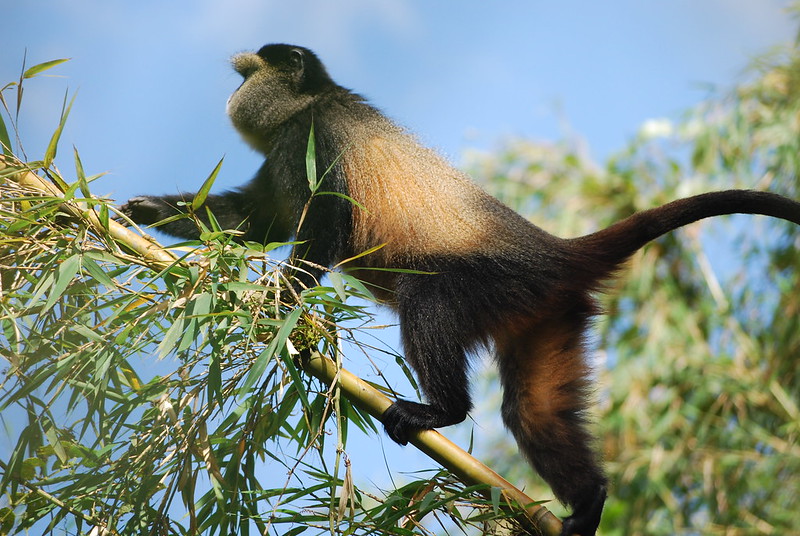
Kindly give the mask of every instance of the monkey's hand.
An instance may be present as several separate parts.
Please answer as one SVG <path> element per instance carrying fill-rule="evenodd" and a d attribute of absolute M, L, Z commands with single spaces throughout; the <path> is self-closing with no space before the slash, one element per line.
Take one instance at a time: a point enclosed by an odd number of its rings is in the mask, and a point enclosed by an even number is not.
<path fill-rule="evenodd" d="M 383 414 L 381 418 L 387 433 L 392 440 L 402 445 L 406 445 L 415 431 L 423 429 L 431 429 L 456 424 L 463 421 L 466 417 L 466 412 L 448 411 L 429 404 L 422 404 L 405 400 L 396 400 Z"/>
<path fill-rule="evenodd" d="M 155 223 L 176 214 L 177 209 L 159 197 L 151 196 L 138 196 L 130 199 L 119 209 L 122 213 L 138 224 L 147 225 Z"/>

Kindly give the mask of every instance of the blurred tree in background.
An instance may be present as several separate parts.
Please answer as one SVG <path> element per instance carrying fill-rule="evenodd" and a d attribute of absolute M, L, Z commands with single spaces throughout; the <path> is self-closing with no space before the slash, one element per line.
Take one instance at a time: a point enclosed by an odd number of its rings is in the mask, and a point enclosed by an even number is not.
<path fill-rule="evenodd" d="M 608 314 L 598 322 L 599 430 L 613 486 L 601 527 L 605 535 L 738 534 L 800 534 L 800 231 L 790 223 L 761 217 L 736 216 L 703 221 L 661 239 L 639 252 L 603 301 Z M 584 151 L 568 146 L 513 142 L 498 154 L 473 157 L 470 170 L 489 184 L 491 192 L 541 226 L 563 236 L 577 236 L 605 226 L 632 213 L 681 197 L 714 189 L 741 188 L 767 189 L 797 199 L 800 195 L 800 49 L 794 47 L 761 59 L 751 80 L 724 98 L 713 98 L 676 123 L 665 120 L 648 121 L 628 148 L 601 165 L 593 163 Z M 514 482 L 536 479 L 514 455 L 514 446 L 505 437 L 496 444 L 493 467 Z M 535 497 L 548 497 L 546 486 L 528 492 Z"/>
<path fill-rule="evenodd" d="M 67 199 L 98 210 L 96 221 L 64 209 L 62 198 L 11 183 L 9 170 L 0 171 L 0 355 L 6 363 L 0 383 L 0 410 L 11 451 L 0 459 L 0 533 L 85 534 L 407 534 L 482 531 L 498 505 L 436 470 L 389 491 L 359 486 L 369 475 L 350 474 L 346 451 L 348 426 L 379 434 L 373 421 L 333 388 L 303 375 L 297 365 L 298 351 L 313 349 L 341 363 L 343 339 L 367 354 L 378 350 L 357 341 L 359 328 L 338 329 L 343 320 L 357 326 L 370 322 L 368 312 L 351 298 L 365 295 L 358 282 L 334 272 L 326 286 L 306 292 L 298 306 L 268 245 L 234 245 L 229 234 L 211 225 L 199 241 L 174 250 L 181 258 L 156 260 L 131 250 L 109 231 L 110 203 L 90 197 L 80 156 L 74 151 L 75 180 L 69 183 L 53 165 L 59 132 L 41 160 L 28 166 L 44 170 Z M 598 323 L 598 429 L 613 485 L 602 526 L 602 534 L 796 534 L 800 525 L 800 284 L 800 234 L 796 226 L 748 215 L 703 222 L 659 240 L 641 251 L 604 302 L 609 315 Z M 512 142 L 494 155 L 474 157 L 471 170 L 493 193 L 549 231 L 564 236 L 583 235 L 639 210 L 702 191 L 735 187 L 761 188 L 800 198 L 800 49 L 795 47 L 764 59 L 751 79 L 725 98 L 713 98 L 680 121 L 650 120 L 630 146 L 604 164 L 594 164 L 585 151 L 570 146 Z M 514 482 L 533 482 L 510 440 L 497 440 L 493 467 Z M 19 82 L 2 89 L 9 124 L 17 114 L 4 97 L 17 91 Z M 5 123 L 0 123 L 5 155 L 14 146 Z M 550 496 L 543 485 L 528 492 L 535 498 Z M 31 78 L 47 66 L 27 71 Z"/>

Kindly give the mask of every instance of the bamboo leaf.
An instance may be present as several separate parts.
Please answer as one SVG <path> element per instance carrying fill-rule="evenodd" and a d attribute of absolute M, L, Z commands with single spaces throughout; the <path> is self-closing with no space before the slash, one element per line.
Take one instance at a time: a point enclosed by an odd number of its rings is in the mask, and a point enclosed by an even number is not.
<path fill-rule="evenodd" d="M 336 264 L 333 268 L 337 268 L 347 263 L 370 254 L 379 250 L 386 246 L 386 243 L 383 243 L 368 249 L 353 256 L 343 260 Z"/>
<path fill-rule="evenodd" d="M 502 497 L 502 491 L 499 487 L 493 486 L 490 493 L 490 500 L 492 505 L 493 511 L 496 515 L 500 513 L 500 501 Z"/>
<path fill-rule="evenodd" d="M 84 256 L 81 260 L 83 268 L 99 283 L 110 289 L 115 287 L 115 282 L 93 259 L 88 256 Z"/>
<path fill-rule="evenodd" d="M 368 212 L 367 208 L 364 205 L 353 198 L 345 194 L 339 192 L 327 191 L 317 192 L 316 191 L 316 195 L 329 195 L 339 197 L 346 200 L 357 207 L 366 212 Z"/>
<path fill-rule="evenodd" d="M 74 255 L 65 259 L 60 265 L 56 271 L 52 286 L 48 295 L 48 298 L 40 314 L 52 308 L 64 293 L 80 269 L 81 259 L 79 255 Z"/>
<path fill-rule="evenodd" d="M 277 333 L 268 346 L 255 360 L 242 386 L 242 391 L 247 393 L 266 369 L 267 365 L 280 350 L 282 350 L 289 335 L 294 328 L 298 321 L 302 312 L 302 308 L 297 307 L 284 319 Z M 304 393 L 298 393 L 305 401 L 305 405 L 309 404 Z"/>
<path fill-rule="evenodd" d="M 0 113 L 0 145 L 2 145 L 2 151 L 4 155 L 9 156 L 13 154 L 11 147 L 11 143 L 8 131 L 2 116 Z"/>
<path fill-rule="evenodd" d="M 78 93 L 75 93 L 67 106 L 67 94 L 65 94 L 63 107 L 59 124 L 52 136 L 46 151 L 44 159 L 44 167 L 47 168 L 51 165 L 57 153 L 57 147 L 61 136 L 72 106 Z"/>
<path fill-rule="evenodd" d="M 224 158 L 223 157 L 217 164 L 205 181 L 195 196 L 191 203 L 191 209 L 196 212 L 203 204 L 206 200 L 211 189 L 221 168 Z"/>
<path fill-rule="evenodd" d="M 92 197 L 89 188 L 82 162 L 78 153 L 77 148 L 73 145 L 73 151 L 77 178 L 80 189 L 84 197 L 88 199 Z"/>
<path fill-rule="evenodd" d="M 204 292 L 196 295 L 186 306 L 185 321 L 183 332 L 179 343 L 176 349 L 179 352 L 183 351 L 190 347 L 198 338 L 200 334 L 200 326 L 207 320 L 207 316 L 211 313 L 213 305 L 213 297 L 209 292 Z"/>
<path fill-rule="evenodd" d="M 22 78 L 27 79 L 32 78 L 45 71 L 70 60 L 70 58 L 62 58 L 64 59 L 49 60 L 51 61 L 44 62 L 31 67 L 24 71 Z"/>
<path fill-rule="evenodd" d="M 185 315 L 181 314 L 178 319 L 174 320 L 172 324 L 165 334 L 163 339 L 158 346 L 157 355 L 159 360 L 164 358 L 172 352 L 176 347 L 178 340 L 184 332 L 185 326 Z"/>
<path fill-rule="evenodd" d="M 343 279 L 341 273 L 333 271 L 328 273 L 331 284 L 340 300 L 343 302 L 346 300 L 347 296 Z"/>
<path fill-rule="evenodd" d="M 306 163 L 306 169 L 310 192 L 315 193 L 319 186 L 316 165 L 316 145 L 313 121 L 310 128 L 305 159 Z"/>
<path fill-rule="evenodd" d="M 108 206 L 106 203 L 102 203 L 99 208 L 98 217 L 104 229 L 107 231 L 109 230 L 109 223 L 110 219 Z"/>
<path fill-rule="evenodd" d="M 165 225 L 174 221 L 183 219 L 190 218 L 189 213 L 181 212 L 152 224 L 151 224 L 146 227 L 151 228 L 156 228 L 160 226 Z"/>
<path fill-rule="evenodd" d="M 209 400 L 216 400 L 218 404 L 222 405 L 224 401 L 222 390 L 222 370 L 220 361 L 221 355 L 220 349 L 216 349 L 211 352 L 209 359 L 207 391 Z"/>
<path fill-rule="evenodd" d="M 44 432 L 45 432 L 45 436 L 53 450 L 59 459 L 61 463 L 66 463 L 69 458 L 61 443 L 58 438 L 57 431 L 54 426 L 46 426 Z"/>
<path fill-rule="evenodd" d="M 310 406 L 306 392 L 303 386 L 302 379 L 298 370 L 294 363 L 293 356 L 282 353 L 278 354 L 288 371 L 293 383 L 292 384 L 295 389 L 296 390 L 301 402 L 305 408 L 309 408 Z"/>

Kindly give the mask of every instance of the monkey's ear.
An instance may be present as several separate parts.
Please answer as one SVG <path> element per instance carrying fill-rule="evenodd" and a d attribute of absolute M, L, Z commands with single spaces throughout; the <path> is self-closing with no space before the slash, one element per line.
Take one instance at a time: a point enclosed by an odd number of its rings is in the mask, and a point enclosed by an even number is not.
<path fill-rule="evenodd" d="M 305 60 L 303 50 L 295 48 L 289 51 L 289 62 L 292 69 L 294 73 L 298 80 L 302 78 L 304 70 L 304 64 Z"/>

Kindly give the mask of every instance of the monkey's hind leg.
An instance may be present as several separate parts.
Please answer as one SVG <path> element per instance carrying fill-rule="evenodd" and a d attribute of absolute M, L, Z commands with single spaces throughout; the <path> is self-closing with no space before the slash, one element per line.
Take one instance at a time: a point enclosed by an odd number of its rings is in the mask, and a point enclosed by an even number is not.
<path fill-rule="evenodd" d="M 583 333 L 588 315 L 565 314 L 562 318 L 541 322 L 523 332 L 519 331 L 503 340 L 498 341 L 498 356 L 501 379 L 504 389 L 502 412 L 504 422 L 515 437 L 521 451 L 551 488 L 558 499 L 572 508 L 572 515 L 564 520 L 562 535 L 592 536 L 596 533 L 606 496 L 607 481 L 593 447 L 593 439 L 588 430 L 586 412 L 589 399 L 589 380 L 590 370 L 584 354 Z"/>

